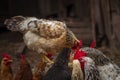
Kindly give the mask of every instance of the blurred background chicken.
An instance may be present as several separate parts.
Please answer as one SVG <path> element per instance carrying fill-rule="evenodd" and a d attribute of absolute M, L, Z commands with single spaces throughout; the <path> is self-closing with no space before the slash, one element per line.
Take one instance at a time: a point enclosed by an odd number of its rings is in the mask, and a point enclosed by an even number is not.
<path fill-rule="evenodd" d="M 19 65 L 20 66 L 18 71 L 17 72 L 17 73 L 14 78 L 13 80 L 33 80 L 32 70 L 31 69 L 30 65 L 27 60 L 26 60 L 24 55 L 21 55 L 21 57 Z"/>
<path fill-rule="evenodd" d="M 71 80 L 71 74 L 69 66 L 68 68 L 69 57 L 70 49 L 68 48 L 63 48 L 62 50 L 57 57 L 52 67 L 48 70 L 46 74 L 44 75 L 42 80 Z"/>
<path fill-rule="evenodd" d="M 12 59 L 8 54 L 4 53 L 2 56 L 1 67 L 0 76 L 0 80 L 13 80 L 13 75 L 11 66 L 12 60 Z"/>

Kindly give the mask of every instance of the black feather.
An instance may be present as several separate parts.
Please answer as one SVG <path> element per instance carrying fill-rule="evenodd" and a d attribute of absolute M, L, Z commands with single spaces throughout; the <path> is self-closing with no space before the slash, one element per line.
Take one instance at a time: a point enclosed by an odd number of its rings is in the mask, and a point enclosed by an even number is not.
<path fill-rule="evenodd" d="M 70 69 L 68 67 L 68 61 L 70 50 L 69 48 L 63 48 L 62 50 L 57 57 L 54 64 L 53 65 L 48 71 L 45 75 L 42 80 L 71 80 L 71 76 Z"/>

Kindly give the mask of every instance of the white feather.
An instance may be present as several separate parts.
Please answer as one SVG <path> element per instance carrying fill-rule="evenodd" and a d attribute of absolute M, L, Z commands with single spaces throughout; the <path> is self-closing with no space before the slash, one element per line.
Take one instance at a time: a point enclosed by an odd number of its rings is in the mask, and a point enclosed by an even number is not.
<path fill-rule="evenodd" d="M 32 21 L 38 20 L 38 19 L 34 17 L 30 17 L 26 19 L 19 24 L 20 28 L 21 31 L 28 30 L 28 23 Z"/>
<path fill-rule="evenodd" d="M 77 60 L 73 60 L 73 65 L 72 76 L 72 80 L 83 80 L 83 71 L 82 73 L 80 62 Z"/>
<path fill-rule="evenodd" d="M 96 67 L 95 62 L 93 61 L 94 60 L 89 57 L 85 57 L 81 58 L 85 61 L 84 67 L 85 79 L 86 80 L 101 80 L 99 73 L 99 72 Z"/>
<path fill-rule="evenodd" d="M 112 63 L 108 63 L 107 65 L 101 66 L 97 66 L 102 80 L 118 80 L 116 79 L 118 75 L 120 76 L 117 72 L 117 71 Z"/>

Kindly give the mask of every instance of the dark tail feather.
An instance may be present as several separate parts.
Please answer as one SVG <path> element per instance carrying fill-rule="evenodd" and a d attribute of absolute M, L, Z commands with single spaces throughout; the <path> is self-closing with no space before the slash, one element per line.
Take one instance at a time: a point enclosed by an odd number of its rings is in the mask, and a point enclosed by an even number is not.
<path fill-rule="evenodd" d="M 14 31 L 19 31 L 20 30 L 19 25 L 20 22 L 26 19 L 24 18 L 26 17 L 20 16 L 15 16 L 10 19 L 6 19 L 4 23 L 7 27 L 9 30 Z"/>
<path fill-rule="evenodd" d="M 56 59 L 57 64 L 59 62 L 63 62 L 59 60 L 63 59 L 61 60 L 65 61 L 68 60 L 70 51 L 72 51 L 68 48 L 63 48 L 60 52 Z"/>

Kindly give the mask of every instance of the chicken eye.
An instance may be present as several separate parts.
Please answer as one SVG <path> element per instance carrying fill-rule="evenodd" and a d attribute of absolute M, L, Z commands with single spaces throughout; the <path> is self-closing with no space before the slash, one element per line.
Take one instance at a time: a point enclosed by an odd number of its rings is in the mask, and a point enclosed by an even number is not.
<path fill-rule="evenodd" d="M 35 28 L 36 25 L 34 21 L 30 21 L 28 24 L 28 28 L 31 29 Z"/>

